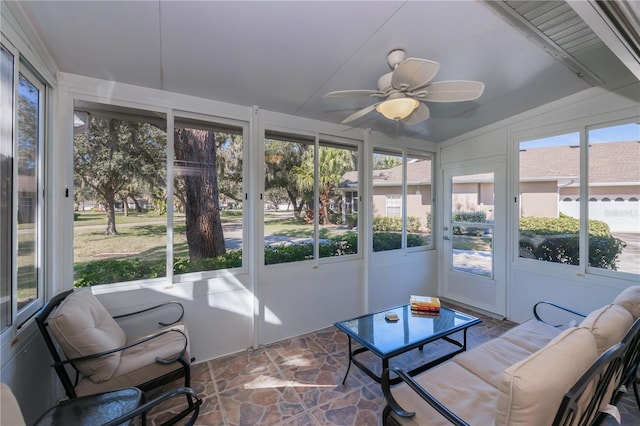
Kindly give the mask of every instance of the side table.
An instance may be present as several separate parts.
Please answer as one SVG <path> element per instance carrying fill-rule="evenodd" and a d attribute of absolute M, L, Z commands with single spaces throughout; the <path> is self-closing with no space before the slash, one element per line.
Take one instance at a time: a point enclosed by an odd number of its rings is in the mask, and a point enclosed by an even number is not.
<path fill-rule="evenodd" d="M 138 389 L 133 387 L 114 391 L 80 397 L 64 401 L 51 408 L 42 415 L 35 424 L 37 426 L 51 426 L 80 425 L 101 425 L 113 420 L 134 410 L 141 404 L 143 397 L 143 393 Z"/>

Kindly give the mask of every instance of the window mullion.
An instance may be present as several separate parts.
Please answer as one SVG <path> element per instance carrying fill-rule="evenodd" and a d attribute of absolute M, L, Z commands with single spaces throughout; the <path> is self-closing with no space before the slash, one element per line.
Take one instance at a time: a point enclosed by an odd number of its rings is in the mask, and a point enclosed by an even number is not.
<path fill-rule="evenodd" d="M 167 127 L 166 138 L 167 142 L 166 149 L 166 172 L 167 204 L 166 210 L 167 218 L 167 228 L 166 235 L 167 239 L 166 271 L 166 279 L 169 284 L 173 284 L 174 278 L 174 270 L 173 266 L 174 252 L 174 225 L 173 223 L 174 203 L 170 201 L 174 199 L 174 161 L 175 157 L 174 142 L 174 127 L 175 121 L 173 111 L 169 110 L 167 115 L 166 122 Z"/>
<path fill-rule="evenodd" d="M 589 256 L 588 251 L 589 238 L 588 209 L 589 190 L 588 161 L 588 149 L 586 131 L 584 127 L 580 131 L 580 186 L 579 190 L 580 194 L 580 220 L 579 243 L 579 274 L 586 274 Z"/>
<path fill-rule="evenodd" d="M 315 135 L 314 150 L 314 187 L 313 192 L 314 220 L 313 240 L 314 248 L 314 259 L 317 263 L 320 258 L 319 243 L 319 224 L 321 204 L 320 203 L 320 192 L 319 188 L 320 184 L 319 180 L 320 176 L 319 170 L 320 166 L 319 164 L 320 150 L 320 139 L 318 134 Z M 329 212 L 325 212 L 326 215 Z"/>

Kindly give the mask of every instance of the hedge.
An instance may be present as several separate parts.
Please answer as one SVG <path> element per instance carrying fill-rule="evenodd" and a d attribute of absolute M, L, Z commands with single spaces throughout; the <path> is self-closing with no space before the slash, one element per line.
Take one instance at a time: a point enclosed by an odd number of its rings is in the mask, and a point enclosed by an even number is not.
<path fill-rule="evenodd" d="M 469 212 L 456 212 L 452 214 L 452 221 L 455 222 L 480 223 L 486 223 L 486 212 L 482 211 L 471 211 Z M 483 228 L 460 226 L 453 226 L 452 229 L 454 235 L 482 236 L 486 230 Z"/>
<path fill-rule="evenodd" d="M 394 216 L 375 216 L 373 220 L 372 226 L 374 231 L 385 232 L 402 232 L 402 218 Z M 421 228 L 420 220 L 418 217 L 410 216 L 407 219 L 407 232 L 419 232 Z"/>
<path fill-rule="evenodd" d="M 570 217 L 546 218 L 522 217 L 520 221 L 520 237 L 519 241 L 520 257 L 529 258 L 551 262 L 575 265 L 579 265 L 579 220 Z M 617 270 L 616 261 L 626 244 L 611 235 L 609 226 L 605 222 L 594 220 L 589 220 L 588 266 L 613 270 Z"/>
<path fill-rule="evenodd" d="M 109 259 L 90 262 L 76 269 L 74 287 L 82 287 L 144 279 L 158 278 L 166 276 L 166 263 L 164 259 L 146 260 L 135 258 L 127 258 L 125 259 Z M 225 254 L 214 258 L 191 260 L 187 258 L 174 258 L 174 275 L 192 272 L 234 268 L 242 266 L 242 250 L 230 250 Z M 280 244 L 265 246 L 265 265 L 299 261 L 313 258 L 313 244 L 309 243 L 284 245 Z M 319 245 L 320 257 L 327 257 L 338 256 L 356 253 L 357 245 L 357 233 L 347 233 L 323 242 Z"/>

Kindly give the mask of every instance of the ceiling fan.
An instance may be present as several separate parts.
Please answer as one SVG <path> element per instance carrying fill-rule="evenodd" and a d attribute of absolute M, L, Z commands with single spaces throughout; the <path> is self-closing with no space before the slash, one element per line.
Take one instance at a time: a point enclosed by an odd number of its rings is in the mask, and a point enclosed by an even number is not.
<path fill-rule="evenodd" d="M 429 118 L 430 114 L 429 109 L 423 102 L 454 102 L 474 100 L 481 96 L 485 87 L 484 83 L 476 81 L 460 80 L 442 81 L 429 83 L 439 69 L 440 64 L 434 61 L 417 58 L 407 58 L 404 49 L 394 49 L 387 56 L 387 60 L 393 71 L 383 75 L 378 81 L 378 90 L 344 90 L 327 93 L 324 98 L 335 97 L 353 97 L 368 96 L 386 99 L 362 109 L 345 118 L 341 123 L 349 123 L 367 114 L 375 109 L 388 119 L 399 121 L 409 125 L 417 124 Z"/>

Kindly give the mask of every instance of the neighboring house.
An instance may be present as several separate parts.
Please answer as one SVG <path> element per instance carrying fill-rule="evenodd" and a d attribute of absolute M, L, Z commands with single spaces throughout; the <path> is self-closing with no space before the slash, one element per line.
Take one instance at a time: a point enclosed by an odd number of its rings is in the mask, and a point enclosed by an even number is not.
<path fill-rule="evenodd" d="M 418 217 L 423 225 L 428 225 L 426 219 L 431 213 L 432 200 L 431 181 L 431 159 L 415 159 L 407 162 L 407 217 Z M 373 190 L 372 194 L 373 202 L 373 217 L 382 216 L 402 216 L 402 165 L 391 168 L 373 171 Z M 349 200 L 358 195 L 350 187 L 357 187 L 357 171 L 352 171 L 344 174 L 343 190 L 345 199 Z"/>
<path fill-rule="evenodd" d="M 640 141 L 590 144 L 589 156 L 591 167 L 589 171 L 589 218 L 607 222 L 613 232 L 640 232 L 640 224 L 637 219 L 640 206 L 640 168 L 638 164 L 640 157 Z M 560 213 L 579 218 L 579 148 L 571 145 L 520 150 L 520 217 L 558 217 Z M 453 210 L 458 211 L 469 211 L 482 210 L 486 212 L 488 221 L 493 219 L 493 185 L 491 176 L 484 174 L 457 177 L 454 186 Z M 400 216 L 402 201 L 401 197 L 402 166 L 373 172 L 373 216 Z M 427 160 L 415 160 L 407 163 L 407 215 L 421 217 L 431 212 L 431 162 Z M 343 190 L 346 198 L 354 196 L 348 187 L 357 186 L 357 172 L 348 172 L 343 176 L 345 183 Z"/>
<path fill-rule="evenodd" d="M 640 232 L 640 224 L 638 220 L 640 204 L 640 168 L 638 164 L 640 157 L 640 142 L 636 141 L 627 142 L 595 143 L 589 146 L 589 218 L 607 222 L 613 232 Z M 561 213 L 574 217 L 579 217 L 579 177 L 580 173 L 579 148 L 571 146 L 560 146 L 520 150 L 520 217 L 557 217 Z"/>

